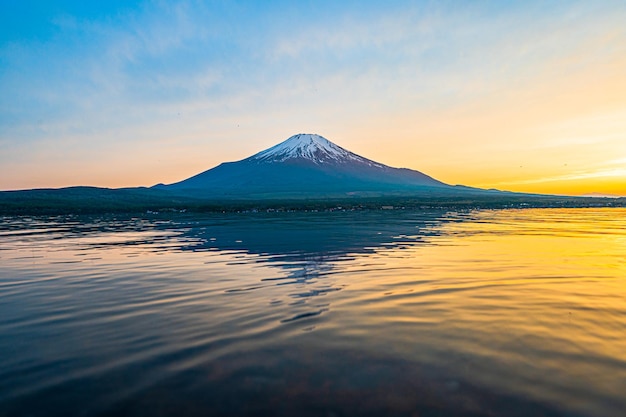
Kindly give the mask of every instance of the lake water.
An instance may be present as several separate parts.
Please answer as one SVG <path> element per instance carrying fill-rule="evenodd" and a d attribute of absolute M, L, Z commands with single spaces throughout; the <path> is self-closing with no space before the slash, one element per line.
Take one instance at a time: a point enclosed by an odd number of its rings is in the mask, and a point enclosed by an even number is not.
<path fill-rule="evenodd" d="M 626 209 L 530 209 L 473 212 L 407 211 L 195 215 L 177 214 L 136 217 L 0 217 L 0 416 L 192 415 L 359 416 L 626 416 Z"/>

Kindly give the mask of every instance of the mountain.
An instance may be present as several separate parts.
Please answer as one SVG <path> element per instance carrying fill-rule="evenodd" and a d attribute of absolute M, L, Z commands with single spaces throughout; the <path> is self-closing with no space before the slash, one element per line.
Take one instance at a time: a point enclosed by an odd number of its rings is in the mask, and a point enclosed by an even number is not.
<path fill-rule="evenodd" d="M 207 197 L 248 196 L 253 197 L 276 196 L 375 195 L 433 190 L 444 192 L 458 189 L 435 179 L 421 172 L 404 168 L 394 168 L 363 157 L 351 152 L 316 134 L 297 134 L 274 146 L 240 161 L 223 163 L 218 166 L 179 182 L 167 185 L 160 184 L 154 187 L 181 194 Z"/>
<path fill-rule="evenodd" d="M 218 212 L 256 210 L 324 210 L 339 207 L 375 208 L 396 207 L 451 207 L 468 208 L 553 207 L 626 206 L 626 198 L 610 199 L 537 195 L 486 190 L 457 185 L 451 186 L 418 171 L 401 168 L 393 168 L 355 154 L 318 135 L 310 134 L 298 134 L 275 146 L 240 161 L 225 163 L 182 181 L 167 185 L 161 184 L 148 188 L 141 187 L 114 189 L 80 186 L 57 189 L 41 189 L 10 191 L 0 191 L 0 215 L 41 215 L 105 213 L 140 213 L 200 211 Z"/>

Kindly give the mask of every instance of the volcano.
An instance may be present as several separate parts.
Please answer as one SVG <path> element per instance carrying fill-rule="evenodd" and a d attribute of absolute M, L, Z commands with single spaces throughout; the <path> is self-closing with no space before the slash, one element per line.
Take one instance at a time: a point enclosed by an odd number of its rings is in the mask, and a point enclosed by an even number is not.
<path fill-rule="evenodd" d="M 181 194 L 199 197 L 235 197 L 292 196 L 309 197 L 351 195 L 382 195 L 392 193 L 409 193 L 428 190 L 443 191 L 457 189 L 416 170 L 391 167 L 366 158 L 349 151 L 323 137 L 316 134 L 297 134 L 278 144 L 242 160 L 234 162 L 227 162 L 182 181 L 167 185 L 161 184 L 154 186 Z"/>
<path fill-rule="evenodd" d="M 297 134 L 279 144 L 239 161 L 224 163 L 182 181 L 166 185 L 160 184 L 148 188 L 138 187 L 115 189 L 81 186 L 52 189 L 38 189 L 0 192 L 0 213 L 9 215 L 79 213 L 187 211 L 226 211 L 264 208 L 284 210 L 289 207 L 297 210 L 308 209 L 322 209 L 341 206 L 378 208 L 385 207 L 459 207 L 466 208 L 487 207 L 491 208 L 516 207 L 580 207 L 597 206 L 599 199 L 515 193 L 491 189 L 487 190 L 459 185 L 448 185 L 416 170 L 391 167 L 355 154 L 316 134 Z M 624 201 L 611 199 L 610 206 L 624 206 Z"/>

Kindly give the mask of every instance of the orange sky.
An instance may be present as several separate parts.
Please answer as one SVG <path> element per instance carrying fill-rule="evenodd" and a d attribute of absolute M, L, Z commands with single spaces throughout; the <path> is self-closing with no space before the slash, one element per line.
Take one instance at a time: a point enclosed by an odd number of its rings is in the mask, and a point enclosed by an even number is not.
<path fill-rule="evenodd" d="M 281 9 L 277 5 L 212 8 L 182 1 L 176 5 L 150 4 L 122 9 L 41 10 L 42 22 L 26 12 L 6 17 L 24 24 L 0 30 L 0 190 L 92 184 L 106 187 L 143 186 L 178 181 L 224 162 L 242 159 L 298 133 L 316 133 L 360 155 L 392 166 L 416 169 L 447 183 L 517 191 L 562 194 L 608 193 L 626 196 L 626 25 L 626 5 L 619 2 L 590 2 L 459 5 L 400 2 L 384 9 L 371 4 L 358 9 L 329 2 L 326 8 L 309 5 Z"/>

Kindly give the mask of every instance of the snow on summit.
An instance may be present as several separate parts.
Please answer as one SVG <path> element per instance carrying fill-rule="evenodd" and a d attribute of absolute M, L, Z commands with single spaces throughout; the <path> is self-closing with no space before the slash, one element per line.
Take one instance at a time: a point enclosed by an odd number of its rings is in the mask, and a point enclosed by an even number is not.
<path fill-rule="evenodd" d="M 316 134 L 297 134 L 278 144 L 242 160 L 224 163 L 179 182 L 162 186 L 170 189 L 184 191 L 196 196 L 211 195 L 219 195 L 229 198 L 236 195 L 243 196 L 274 196 L 284 193 L 293 196 L 340 194 L 359 192 L 373 192 L 380 193 L 411 190 L 426 187 L 449 187 L 448 185 L 418 171 L 407 169 L 389 167 L 353 153 Z"/>
<path fill-rule="evenodd" d="M 370 160 L 355 154 L 339 146 L 319 135 L 315 134 L 297 134 L 278 144 L 252 156 L 247 160 L 261 162 L 282 162 L 291 159 L 307 159 L 317 164 L 332 163 L 346 163 L 351 162 L 364 163 L 370 166 L 383 166 Z"/>

